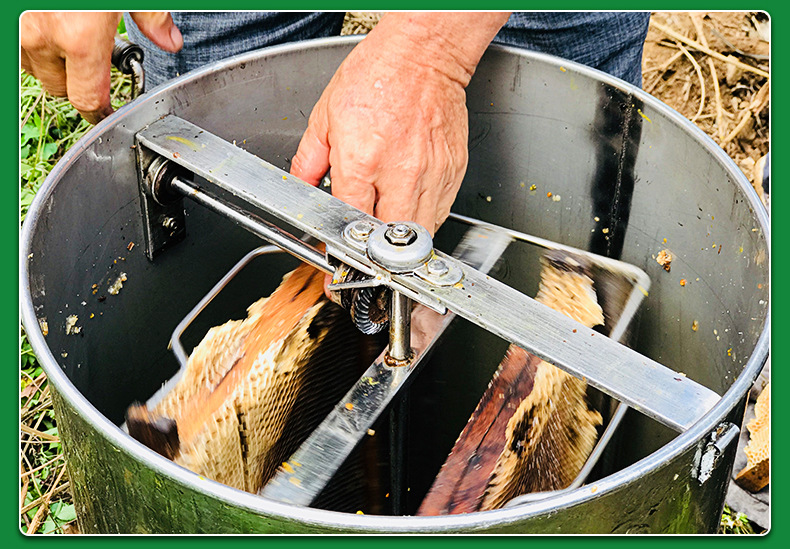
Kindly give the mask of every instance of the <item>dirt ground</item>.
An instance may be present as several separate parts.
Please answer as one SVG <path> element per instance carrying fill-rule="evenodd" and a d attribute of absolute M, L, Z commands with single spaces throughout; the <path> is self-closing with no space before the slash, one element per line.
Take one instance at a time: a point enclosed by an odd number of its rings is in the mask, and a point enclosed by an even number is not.
<path fill-rule="evenodd" d="M 754 185 L 759 160 L 769 151 L 769 82 L 764 73 L 768 73 L 770 29 L 766 14 L 759 12 L 653 12 L 643 55 L 643 89 L 687 117 L 716 141 L 735 161 Z M 766 203 L 768 197 L 763 195 L 761 186 L 757 184 L 756 189 Z M 709 51 L 702 51 L 689 43 L 694 41 Z"/>

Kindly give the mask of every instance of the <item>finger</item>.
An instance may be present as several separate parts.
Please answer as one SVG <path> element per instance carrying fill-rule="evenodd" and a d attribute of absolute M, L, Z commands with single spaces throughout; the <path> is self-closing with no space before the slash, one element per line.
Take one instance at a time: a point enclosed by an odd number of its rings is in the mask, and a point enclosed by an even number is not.
<path fill-rule="evenodd" d="M 66 79 L 66 87 L 70 101 L 83 117 L 94 125 L 113 112 L 110 101 L 111 71 L 111 48 L 87 48 L 78 54 L 69 55 L 65 61 Z"/>
<path fill-rule="evenodd" d="M 421 199 L 421 189 L 426 183 L 426 173 L 424 168 L 409 175 L 406 170 L 399 169 L 394 166 L 388 166 L 389 169 L 384 169 L 376 181 L 376 188 L 380 190 L 375 206 L 375 216 L 385 222 L 402 221 L 417 221 L 417 214 Z M 432 225 L 425 228 L 431 229 Z"/>
<path fill-rule="evenodd" d="M 33 73 L 31 62 L 27 54 L 23 48 L 20 48 L 20 62 L 21 68 L 30 74 L 34 74 Z"/>
<path fill-rule="evenodd" d="M 441 225 L 445 222 L 448 217 L 461 185 L 466 167 L 467 158 L 465 154 L 460 159 L 461 164 L 457 171 L 451 168 L 446 170 L 442 184 L 436 187 L 435 198 L 433 228 L 433 232 L 437 231 Z"/>
<path fill-rule="evenodd" d="M 468 162 L 467 135 L 466 129 L 464 128 L 460 138 L 450 140 L 451 143 L 457 143 L 454 148 L 449 142 L 442 151 L 448 160 L 446 168 L 436 175 L 442 183 L 435 187 L 434 198 L 435 198 L 433 227 L 432 232 L 436 232 L 448 217 L 462 183 Z"/>
<path fill-rule="evenodd" d="M 438 226 L 437 221 L 437 194 L 436 189 L 427 189 L 417 198 L 417 207 L 414 216 L 414 221 L 424 227 L 433 236 Z"/>
<path fill-rule="evenodd" d="M 22 68 L 30 74 L 34 75 L 41 83 L 43 88 L 53 96 L 62 97 L 67 95 L 65 59 L 54 56 L 43 56 L 32 53 L 28 54 L 23 49 L 21 57 L 21 62 Z"/>
<path fill-rule="evenodd" d="M 417 221 L 417 211 L 418 201 L 417 197 L 410 193 L 398 194 L 393 188 L 388 188 L 385 194 L 380 195 L 375 205 L 374 214 L 378 219 L 387 222 L 412 221 Z"/>
<path fill-rule="evenodd" d="M 456 195 L 456 193 L 445 193 L 439 197 L 436 209 L 434 227 L 434 234 L 448 218 Z"/>
<path fill-rule="evenodd" d="M 436 206 L 434 231 L 438 230 L 441 225 L 445 222 L 449 215 L 453 204 L 456 198 L 462 182 L 466 166 L 465 160 L 460 171 L 449 184 L 446 184 L 439 188 L 436 197 Z"/>
<path fill-rule="evenodd" d="M 374 208 L 376 203 L 377 195 L 376 187 L 369 181 L 359 178 L 355 174 L 344 171 L 341 167 L 333 166 L 331 170 L 332 188 L 332 192 L 333 196 L 362 211 L 370 215 L 374 215 Z"/>
<path fill-rule="evenodd" d="M 141 32 L 155 44 L 164 50 L 173 53 L 180 51 L 183 46 L 183 37 L 180 31 L 175 25 L 169 12 L 132 12 L 131 15 Z"/>
<path fill-rule="evenodd" d="M 323 101 L 319 101 L 310 117 L 310 121 L 291 163 L 290 173 L 312 185 L 317 186 L 330 167 L 330 147 L 328 143 L 328 131 L 324 112 Z"/>

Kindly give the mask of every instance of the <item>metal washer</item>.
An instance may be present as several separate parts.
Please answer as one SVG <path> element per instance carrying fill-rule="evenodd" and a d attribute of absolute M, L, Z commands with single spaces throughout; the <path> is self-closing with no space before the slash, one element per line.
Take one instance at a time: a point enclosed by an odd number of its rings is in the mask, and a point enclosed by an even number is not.
<path fill-rule="evenodd" d="M 367 252 L 369 258 L 379 266 L 393 273 L 402 273 L 409 272 L 423 265 L 431 258 L 433 250 L 432 238 L 429 232 L 419 224 L 411 222 L 401 222 L 397 223 L 389 223 L 379 226 L 373 231 L 368 239 Z M 400 245 L 391 243 L 386 236 L 387 231 L 397 225 L 406 225 L 415 232 L 415 238 L 408 244 Z"/>

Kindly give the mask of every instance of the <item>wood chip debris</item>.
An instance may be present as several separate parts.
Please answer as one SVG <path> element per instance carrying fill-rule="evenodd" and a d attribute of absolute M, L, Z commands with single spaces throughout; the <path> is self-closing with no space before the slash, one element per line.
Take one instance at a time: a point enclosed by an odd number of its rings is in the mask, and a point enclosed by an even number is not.
<path fill-rule="evenodd" d="M 108 288 L 108 292 L 112 295 L 117 295 L 123 287 L 123 283 L 127 280 L 127 273 L 122 272 L 112 285 Z"/>
<path fill-rule="evenodd" d="M 66 335 L 75 335 L 81 332 L 81 328 L 75 324 L 78 322 L 78 315 L 71 315 L 66 318 L 65 327 L 65 331 Z"/>

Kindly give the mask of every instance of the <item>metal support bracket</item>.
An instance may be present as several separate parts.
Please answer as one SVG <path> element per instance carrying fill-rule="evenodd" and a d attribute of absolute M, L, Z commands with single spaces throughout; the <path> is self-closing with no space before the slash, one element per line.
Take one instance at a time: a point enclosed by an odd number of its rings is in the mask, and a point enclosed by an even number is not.
<path fill-rule="evenodd" d="M 136 150 L 136 155 L 138 167 L 138 183 L 141 200 L 141 210 L 145 242 L 145 252 L 149 260 L 152 260 L 164 250 L 184 239 L 186 234 L 185 225 L 185 214 L 183 202 L 183 196 L 170 193 L 165 190 L 159 192 L 158 185 L 172 177 L 174 169 L 179 173 L 188 173 L 176 164 L 166 162 L 161 156 L 148 150 L 144 147 L 137 145 Z"/>

